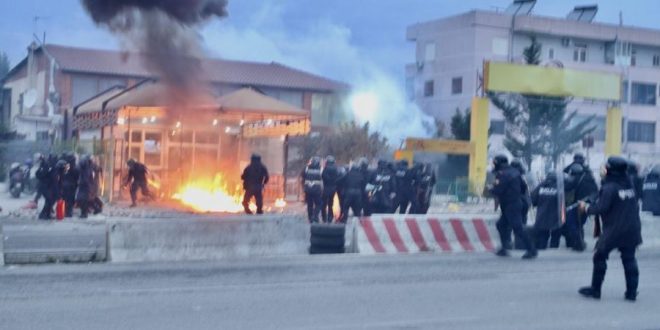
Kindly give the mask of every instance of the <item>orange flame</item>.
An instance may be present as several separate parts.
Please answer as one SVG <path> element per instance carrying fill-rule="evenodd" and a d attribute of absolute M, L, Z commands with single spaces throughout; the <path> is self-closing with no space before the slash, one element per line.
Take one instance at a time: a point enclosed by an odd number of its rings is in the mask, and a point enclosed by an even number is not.
<path fill-rule="evenodd" d="M 197 212 L 211 212 L 238 213 L 243 211 L 240 194 L 230 194 L 227 183 L 222 174 L 217 173 L 213 181 L 201 179 L 191 181 L 183 185 L 172 197 Z"/>

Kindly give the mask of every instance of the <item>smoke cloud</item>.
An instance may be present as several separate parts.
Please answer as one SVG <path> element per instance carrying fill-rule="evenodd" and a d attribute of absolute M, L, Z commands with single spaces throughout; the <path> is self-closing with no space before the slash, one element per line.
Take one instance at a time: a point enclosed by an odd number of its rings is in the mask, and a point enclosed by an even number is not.
<path fill-rule="evenodd" d="M 404 65 L 406 57 L 414 58 L 414 53 L 399 49 L 397 44 L 391 48 L 384 48 L 366 50 L 355 43 L 351 30 L 344 25 L 325 19 L 316 19 L 311 23 L 294 29 L 288 26 L 286 16 L 286 6 L 277 1 L 263 1 L 259 10 L 254 12 L 239 26 L 229 20 L 212 23 L 204 31 L 204 36 L 208 43 L 211 52 L 224 58 L 266 62 L 274 61 L 348 83 L 355 95 L 374 95 L 378 105 L 373 113 L 364 113 L 363 109 L 356 109 L 353 113 L 351 106 L 345 109 L 360 123 L 370 121 L 370 127 L 383 133 L 394 147 L 398 147 L 400 142 L 407 137 L 430 137 L 435 131 L 435 122 L 433 118 L 422 111 L 407 97 L 404 82 Z M 403 58 L 400 64 L 396 62 L 398 58 Z"/>
<path fill-rule="evenodd" d="M 183 109 L 190 100 L 199 98 L 201 91 L 205 90 L 203 73 L 200 59 L 204 57 L 201 45 L 201 37 L 197 31 L 202 24 L 214 18 L 222 18 L 227 16 L 227 0 L 81 0 L 84 6 L 95 23 L 122 37 L 122 45 L 133 52 L 137 50 L 144 55 L 145 67 L 159 77 L 169 88 L 168 94 L 174 106 Z"/>

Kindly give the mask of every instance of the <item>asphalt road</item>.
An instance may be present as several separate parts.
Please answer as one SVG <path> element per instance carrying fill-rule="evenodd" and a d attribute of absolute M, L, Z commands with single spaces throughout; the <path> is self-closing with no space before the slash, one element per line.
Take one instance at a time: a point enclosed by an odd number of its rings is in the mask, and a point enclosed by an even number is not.
<path fill-rule="evenodd" d="M 602 301 L 589 300 L 579 296 L 575 290 L 589 282 L 591 267 L 589 253 L 577 254 L 566 251 L 554 251 L 532 261 L 523 261 L 518 258 L 501 259 L 487 254 L 426 255 L 366 257 L 354 255 L 316 256 L 195 263 L 61 265 L 6 267 L 0 269 L 0 328 L 5 329 L 471 329 L 660 329 L 660 251 L 641 251 L 639 261 L 641 272 L 640 296 L 636 304 L 623 301 L 624 281 L 618 253 L 611 255 Z"/>

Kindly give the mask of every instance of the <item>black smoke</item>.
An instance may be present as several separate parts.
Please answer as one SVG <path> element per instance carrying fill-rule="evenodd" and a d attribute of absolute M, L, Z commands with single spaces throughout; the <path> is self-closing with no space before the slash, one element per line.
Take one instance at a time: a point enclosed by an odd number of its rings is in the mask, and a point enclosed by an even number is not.
<path fill-rule="evenodd" d="M 204 23 L 212 19 L 227 17 L 227 0 L 81 0 L 84 6 L 95 23 L 122 37 L 122 43 L 129 53 L 141 53 L 146 68 L 163 81 L 169 88 L 168 97 L 172 98 L 173 106 L 184 107 L 204 89 L 201 65 L 202 52 L 201 38 L 197 30 Z"/>

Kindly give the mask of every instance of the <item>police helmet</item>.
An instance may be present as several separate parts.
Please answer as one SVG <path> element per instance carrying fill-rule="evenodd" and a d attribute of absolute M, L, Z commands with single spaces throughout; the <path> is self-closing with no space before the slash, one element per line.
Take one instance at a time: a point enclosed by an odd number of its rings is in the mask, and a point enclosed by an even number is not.
<path fill-rule="evenodd" d="M 581 153 L 576 153 L 573 158 L 573 162 L 579 164 L 583 165 L 585 162 L 585 156 Z"/>
<path fill-rule="evenodd" d="M 508 164 L 508 159 L 505 155 L 501 154 L 498 155 L 493 158 L 493 163 L 495 170 L 498 170 L 503 166 Z"/>
<path fill-rule="evenodd" d="M 311 157 L 308 163 L 308 166 L 313 167 L 319 167 L 320 165 L 321 160 L 320 157 L 316 156 L 312 156 L 314 157 Z"/>
<path fill-rule="evenodd" d="M 569 170 L 568 168 L 568 173 L 573 176 L 578 176 L 583 174 L 584 172 L 584 168 L 581 164 L 577 163 L 570 165 Z"/>
<path fill-rule="evenodd" d="M 628 166 L 628 161 L 625 159 L 621 157 L 615 156 L 613 156 L 608 158 L 606 165 L 606 169 L 608 174 L 624 174 L 627 172 Z"/>
<path fill-rule="evenodd" d="M 525 168 L 521 161 L 517 159 L 516 159 L 511 162 L 511 166 L 516 169 L 522 174 L 525 174 L 526 172 Z"/>
<path fill-rule="evenodd" d="M 334 156 L 330 155 L 328 155 L 325 160 L 326 162 L 326 163 L 330 164 L 334 164 L 336 161 Z"/>

